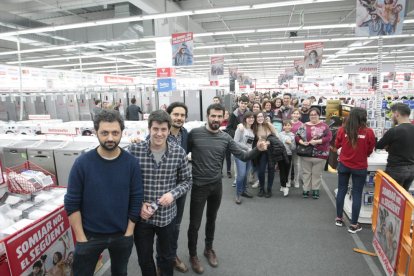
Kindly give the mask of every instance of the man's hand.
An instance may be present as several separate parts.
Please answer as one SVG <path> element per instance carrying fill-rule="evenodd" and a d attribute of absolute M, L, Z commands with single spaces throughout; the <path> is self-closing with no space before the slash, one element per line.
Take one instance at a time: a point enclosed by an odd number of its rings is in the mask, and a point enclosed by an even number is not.
<path fill-rule="evenodd" d="M 130 141 L 132 143 L 140 143 L 142 140 L 138 137 L 133 137 L 135 138 L 131 138 Z"/>
<path fill-rule="evenodd" d="M 159 200 L 158 199 L 158 203 L 162 206 L 169 206 L 174 200 L 174 198 L 171 192 L 168 192 L 161 196 Z"/>
<path fill-rule="evenodd" d="M 151 207 L 150 203 L 144 202 L 142 208 L 141 207 L 141 212 L 140 216 L 145 220 L 149 219 L 153 214 L 153 211 Z"/>

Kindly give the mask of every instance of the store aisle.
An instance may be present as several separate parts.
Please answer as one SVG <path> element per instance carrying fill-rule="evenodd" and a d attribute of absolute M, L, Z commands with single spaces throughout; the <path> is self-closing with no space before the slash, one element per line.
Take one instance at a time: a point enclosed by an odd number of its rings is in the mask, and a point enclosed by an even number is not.
<path fill-rule="evenodd" d="M 215 242 L 214 247 L 219 260 L 219 268 L 211 268 L 202 254 L 204 247 L 204 229 L 200 230 L 198 253 L 205 269 L 204 275 L 224 276 L 279 275 L 349 275 L 353 274 L 378 276 L 384 274 L 376 257 L 371 257 L 353 252 L 353 248 L 364 246 L 369 251 L 374 251 L 371 244 L 372 238 L 372 232 L 370 226 L 364 226 L 363 230 L 354 237 L 348 233 L 346 227 L 339 228 L 334 224 L 335 214 L 335 208 L 325 189 L 321 189 L 321 197 L 318 201 L 311 198 L 303 199 L 301 195 L 301 190 L 292 188 L 288 197 L 284 198 L 278 191 L 280 187 L 277 174 L 274 186 L 274 196 L 269 199 L 263 198 L 243 199 L 242 205 L 234 204 L 234 189 L 231 185 L 232 180 L 224 178 L 223 198 L 217 221 Z M 188 228 L 188 199 L 186 207 L 179 244 L 179 256 L 189 264 L 186 232 Z M 129 275 L 141 275 L 134 248 L 129 265 Z M 324 177 L 326 189 L 332 194 L 336 186 L 336 175 L 325 173 Z M 108 263 L 97 275 L 110 275 Z M 191 270 L 184 275 L 198 275 Z M 178 271 L 174 275 L 182 275 Z M 251 189 L 256 194 L 257 190 Z"/>

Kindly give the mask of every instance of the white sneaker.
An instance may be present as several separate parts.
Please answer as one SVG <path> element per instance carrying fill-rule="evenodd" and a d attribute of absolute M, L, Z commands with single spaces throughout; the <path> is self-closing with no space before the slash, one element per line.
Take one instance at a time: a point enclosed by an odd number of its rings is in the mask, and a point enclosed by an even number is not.
<path fill-rule="evenodd" d="M 288 187 L 284 187 L 286 188 L 283 188 L 283 193 L 284 197 L 288 196 L 289 192 L 289 188 Z"/>
<path fill-rule="evenodd" d="M 259 180 L 257 180 L 252 186 L 252 188 L 258 188 L 259 186 Z"/>
<path fill-rule="evenodd" d="M 295 182 L 294 186 L 295 188 L 299 188 L 300 187 L 299 182 Z"/>
<path fill-rule="evenodd" d="M 280 192 L 283 192 L 284 191 L 284 187 L 281 186 L 280 188 Z"/>
<path fill-rule="evenodd" d="M 291 187 L 291 184 L 289 180 L 286 184 L 286 187 Z"/>

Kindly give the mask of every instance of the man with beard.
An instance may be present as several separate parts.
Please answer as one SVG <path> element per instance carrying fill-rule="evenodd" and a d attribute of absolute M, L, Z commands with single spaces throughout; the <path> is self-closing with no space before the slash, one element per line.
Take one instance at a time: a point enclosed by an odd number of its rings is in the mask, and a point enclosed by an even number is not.
<path fill-rule="evenodd" d="M 190 190 L 192 184 L 191 171 L 189 166 L 186 151 L 176 142 L 171 142 L 168 140 L 172 123 L 170 116 L 164 111 L 158 110 L 152 112 L 148 119 L 149 139 L 136 144 L 132 144 L 129 148 L 129 152 L 136 157 L 140 161 L 144 188 L 144 203 L 141 209 L 140 218 L 138 221 L 134 233 L 135 242 L 139 263 L 143 276 L 151 276 L 156 275 L 156 270 L 153 255 L 154 236 L 157 235 L 158 246 L 157 247 L 159 271 L 160 275 L 173 275 L 174 262 L 176 258 L 176 253 L 171 250 L 172 241 L 175 237 L 176 223 L 174 219 L 177 213 L 176 201 Z M 176 110 L 177 116 L 182 120 L 176 120 L 175 125 L 178 126 L 183 124 L 183 118 L 179 115 L 180 111 Z"/>
<path fill-rule="evenodd" d="M 397 103 L 391 106 L 392 116 L 392 120 L 396 126 L 388 130 L 377 144 L 376 149 L 386 149 L 388 152 L 387 166 L 385 172 L 389 175 L 408 191 L 414 179 L 414 146 L 413 142 L 414 138 L 414 125 L 412 125 L 409 118 L 411 111 L 408 105 L 401 103 Z"/>
<path fill-rule="evenodd" d="M 227 149 L 240 160 L 245 161 L 253 159 L 262 151 L 267 150 L 267 145 L 265 141 L 261 140 L 257 143 L 257 147 L 248 152 L 243 151 L 241 147 L 226 133 L 219 130 L 221 123 L 223 119 L 225 110 L 223 106 L 219 104 L 212 104 L 207 109 L 208 125 L 194 129 L 189 133 L 188 142 L 188 151 L 192 153 L 192 165 L 193 185 L 191 194 L 190 209 L 190 222 L 188 232 L 188 245 L 190 256 L 190 262 L 193 270 L 197 273 L 201 274 L 204 270 L 197 255 L 197 248 L 198 232 L 201 224 L 204 208 L 207 202 L 205 240 L 205 248 L 204 253 L 211 267 L 217 267 L 218 263 L 216 255 L 213 249 L 213 244 L 215 228 L 215 223 L 222 196 L 222 181 L 221 174 L 223 163 Z"/>
<path fill-rule="evenodd" d="M 82 155 L 76 160 L 71 170 L 68 183 L 67 193 L 64 200 L 65 209 L 69 217 L 69 221 L 75 233 L 76 243 L 73 264 L 73 275 L 93 275 L 97 261 L 104 250 L 108 249 L 111 261 L 111 274 L 116 275 L 126 275 L 128 262 L 133 245 L 133 236 L 135 224 L 138 220 L 143 198 L 143 187 L 139 161 L 118 146 L 121 140 L 124 123 L 118 112 L 111 110 L 103 110 L 94 117 L 94 126 L 100 146 Z"/>
<path fill-rule="evenodd" d="M 309 116 L 309 112 L 311 105 L 310 101 L 307 99 L 306 99 L 302 102 L 301 111 L 300 109 L 301 116 L 300 121 L 303 123 L 309 122 L 310 121 Z"/>

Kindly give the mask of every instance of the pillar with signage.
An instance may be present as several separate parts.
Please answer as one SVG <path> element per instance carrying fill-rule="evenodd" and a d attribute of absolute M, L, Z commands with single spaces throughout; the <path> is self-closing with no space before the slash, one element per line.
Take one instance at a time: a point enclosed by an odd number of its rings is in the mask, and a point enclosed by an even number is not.
<path fill-rule="evenodd" d="M 175 68 L 172 67 L 172 49 L 170 41 L 168 39 L 159 41 L 156 42 L 156 58 L 157 72 L 156 70 L 157 78 L 158 102 L 158 108 L 165 109 L 170 103 L 170 97 L 172 91 L 176 90 Z"/>

